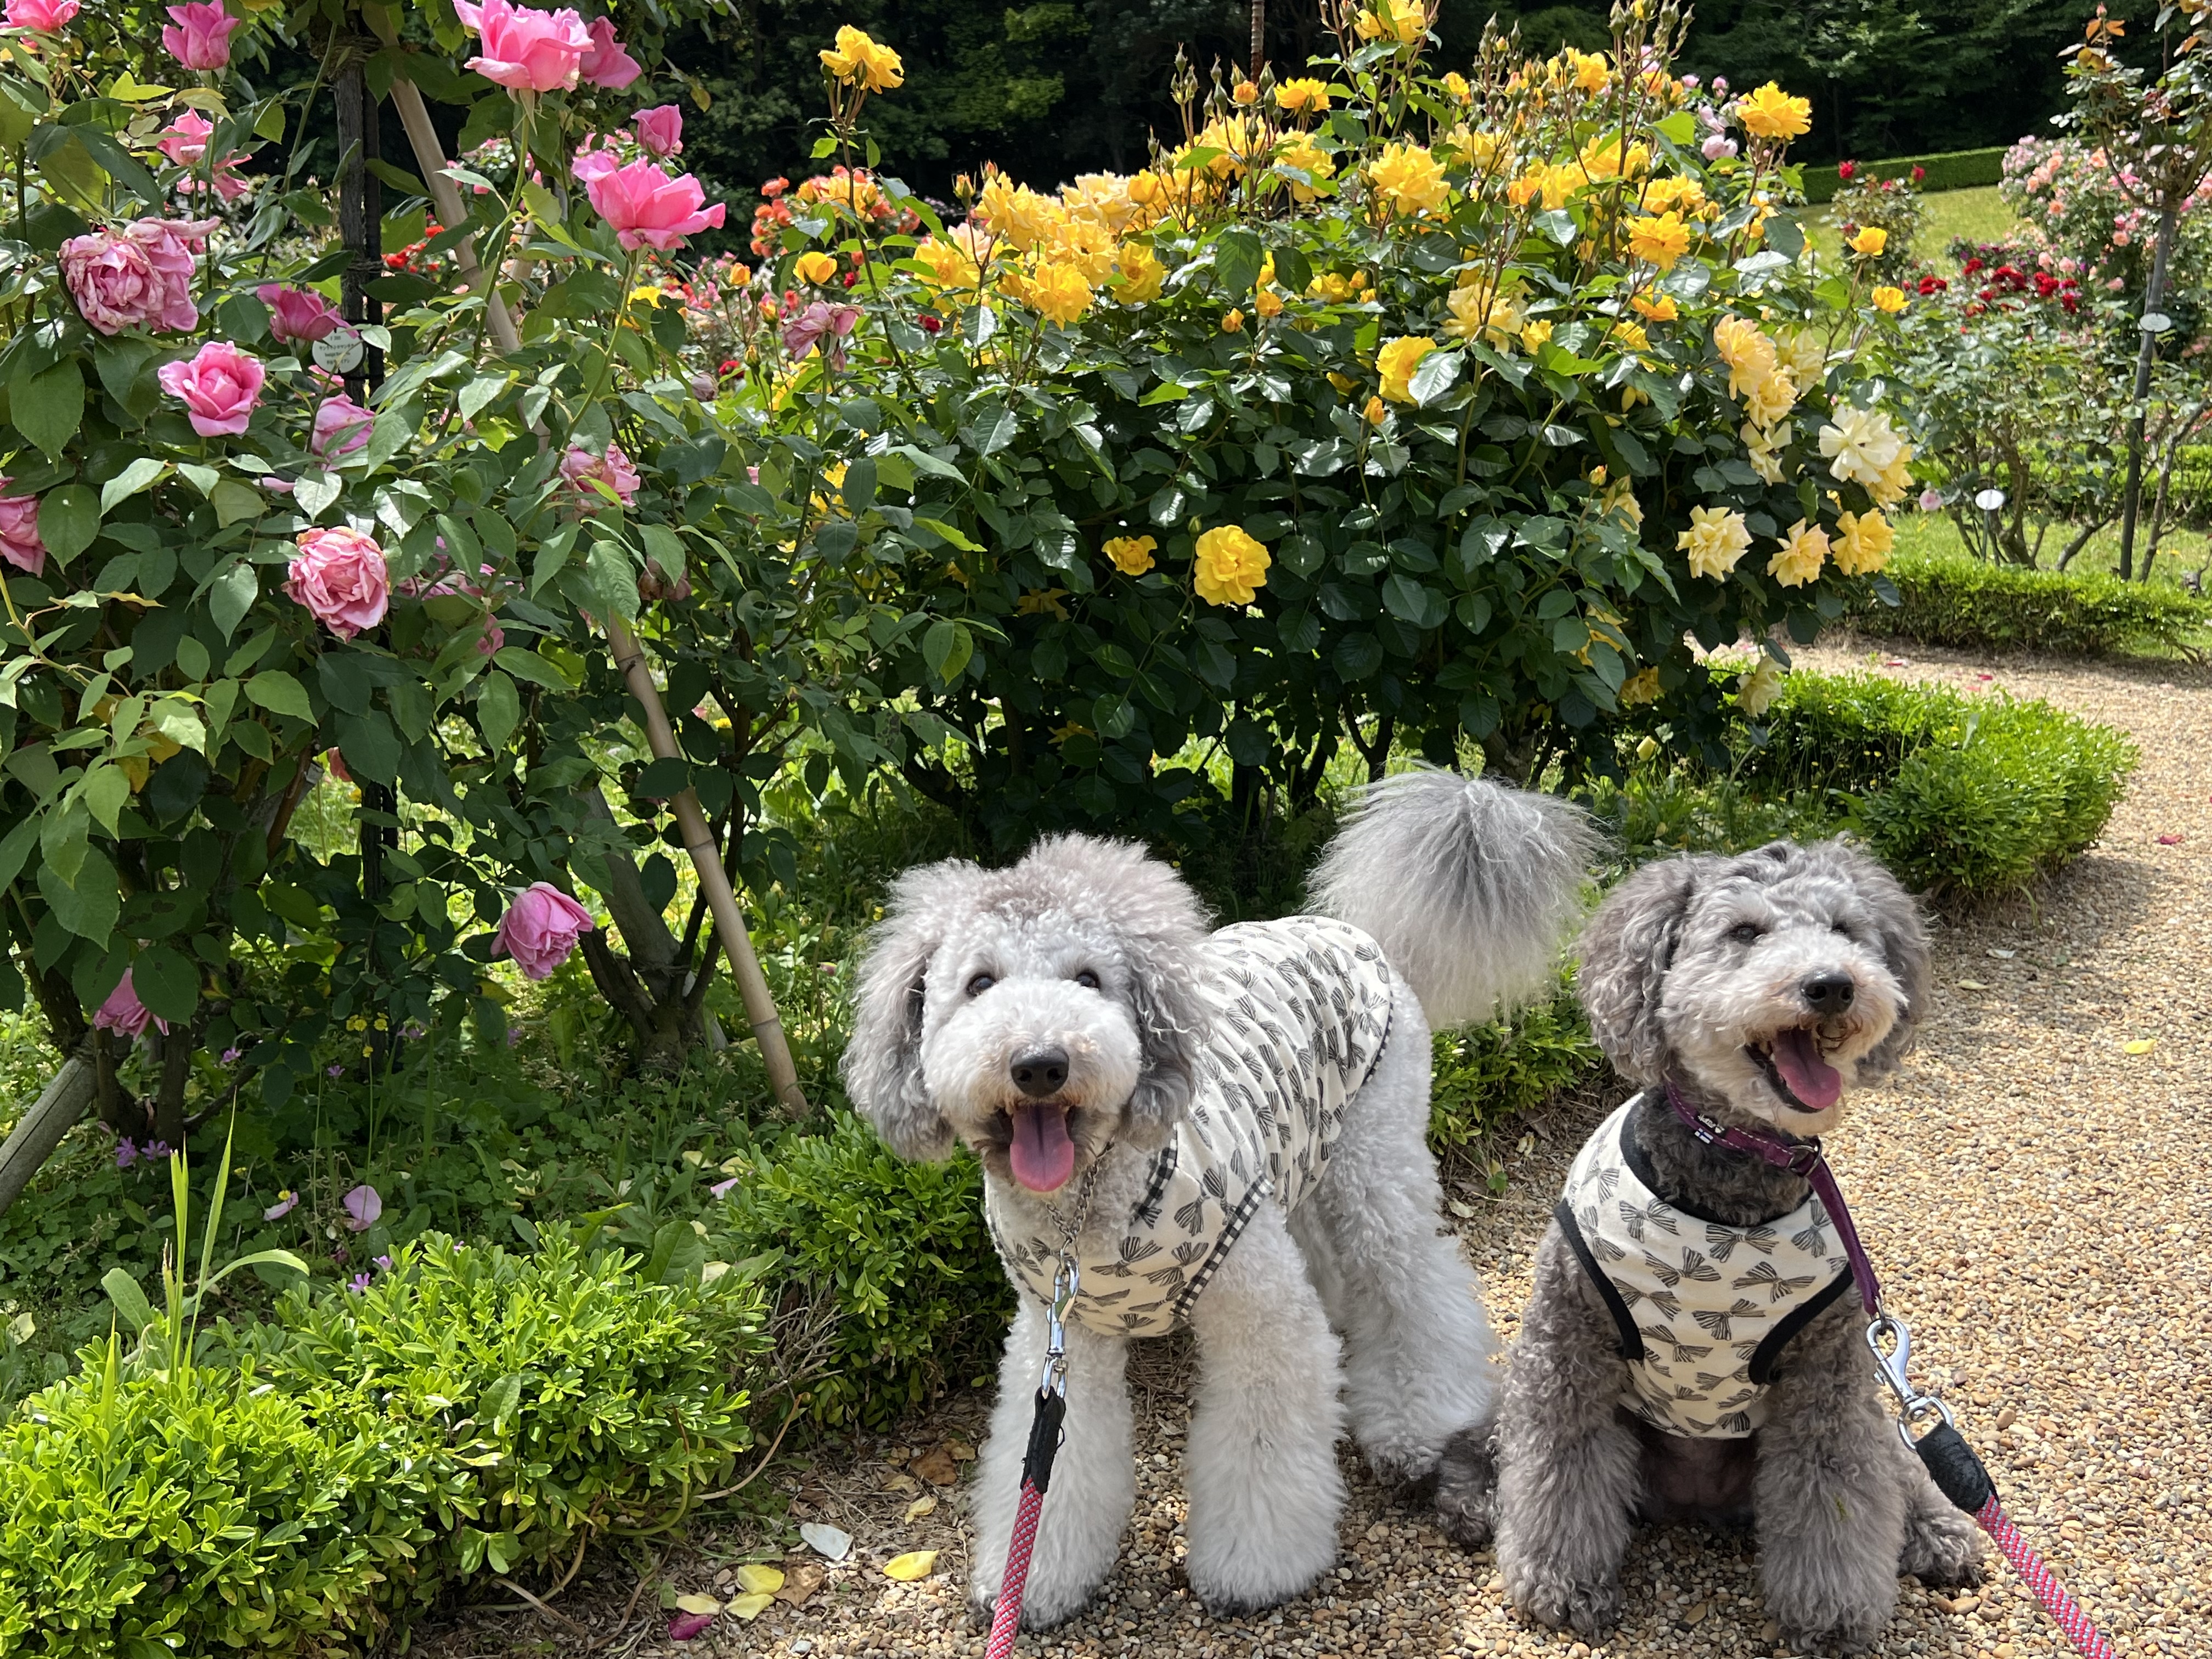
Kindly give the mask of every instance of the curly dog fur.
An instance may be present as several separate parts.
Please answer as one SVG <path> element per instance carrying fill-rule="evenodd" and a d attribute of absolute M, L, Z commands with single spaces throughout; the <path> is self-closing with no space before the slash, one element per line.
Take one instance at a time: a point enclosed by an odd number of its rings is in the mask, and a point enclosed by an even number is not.
<path fill-rule="evenodd" d="M 1333 1448 L 1346 1422 L 1379 1475 L 1425 1493 L 1445 1525 L 1471 1542 L 1486 1539 L 1492 1488 L 1481 1450 L 1494 1413 L 1493 1340 L 1470 1273 L 1437 1218 L 1441 1191 L 1427 1147 L 1431 1019 L 1462 1020 L 1539 993 L 1578 907 L 1590 836 L 1581 817 L 1558 802 L 1441 772 L 1416 771 L 1370 788 L 1316 873 L 1316 908 L 1367 933 L 1389 963 L 1388 1042 L 1347 1103 L 1332 1152 L 1293 1209 L 1261 1201 L 1189 1310 L 1201 1367 L 1188 1445 L 1189 1582 L 1218 1613 L 1262 1608 L 1307 1589 L 1334 1561 L 1345 1493 Z M 934 1158 L 964 1143 L 981 1160 L 991 1213 L 1005 1236 L 1052 1237 L 1062 1200 L 1087 1190 L 1078 1238 L 1109 1249 L 1145 1200 L 1148 1172 L 1207 1079 L 1207 924 L 1198 901 L 1175 872 L 1133 845 L 1072 836 L 1047 841 L 1006 870 L 949 861 L 902 877 L 860 972 L 858 1020 L 844 1066 L 851 1097 L 898 1153 Z M 1023 1614 L 1025 1628 L 1045 1628 L 1081 1610 L 1109 1571 L 1134 1499 L 1132 1427 L 1124 1378 L 1127 1338 L 1071 1322 L 1065 1437 L 1034 1548 Z M 1043 1309 L 1026 1292 L 1006 1342 L 997 1407 L 978 1471 L 972 1601 L 982 1612 L 994 1602 L 1016 1510 L 1024 1447 L 1047 1346 Z"/>
<path fill-rule="evenodd" d="M 1946 1585 L 1979 1581 L 1980 1534 L 1948 1504 L 1900 1440 L 1876 1388 L 1856 1297 L 1838 1296 L 1783 1349 L 1760 1425 L 1748 1438 L 1691 1439 L 1656 1428 L 1621 1405 L 1629 1375 L 1616 1322 L 1556 1219 L 1539 1248 L 1533 1297 L 1511 1358 L 1498 1432 L 1498 1553 L 1509 1596 L 1530 1617 L 1596 1638 L 1621 1612 L 1620 1564 L 1634 1518 L 1755 1524 L 1768 1609 L 1797 1650 L 1859 1652 L 1872 1643 L 1894 1612 L 1900 1571 Z M 1712 1120 L 1812 1137 L 1835 1127 L 1847 1090 L 1898 1065 L 1929 994 L 1928 943 L 1912 901 L 1886 870 L 1849 845 L 1776 843 L 1737 857 L 1683 857 L 1644 867 L 1613 891 L 1583 936 L 1578 987 L 1598 1041 L 1619 1073 L 1645 1088 L 1626 1127 L 1641 1147 L 1653 1191 L 1692 1214 L 1735 1225 L 1762 1224 L 1804 1204 L 1808 1188 L 1799 1176 L 1698 1140 L 1664 1103 L 1668 1083 Z"/>

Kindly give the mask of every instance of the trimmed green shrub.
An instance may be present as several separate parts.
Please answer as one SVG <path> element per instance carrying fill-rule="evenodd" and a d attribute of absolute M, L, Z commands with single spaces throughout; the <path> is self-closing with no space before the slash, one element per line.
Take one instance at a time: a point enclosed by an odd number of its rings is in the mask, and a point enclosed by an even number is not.
<path fill-rule="evenodd" d="M 2088 655 L 2199 650 L 2212 630 L 2212 602 L 2170 586 L 2126 582 L 2102 571 L 2062 572 L 1989 563 L 1959 553 L 1917 553 L 1893 560 L 1884 574 L 1899 601 L 1893 606 L 1872 593 L 1852 593 L 1846 604 L 1849 624 L 1868 635 L 1947 647 Z"/>
<path fill-rule="evenodd" d="M 1856 164 L 1862 175 L 1875 178 L 1906 178 L 1916 166 L 1925 171 L 1917 187 L 1924 193 L 1992 185 L 2001 183 L 2005 146 L 1987 149 L 1936 153 Z M 1832 199 L 1843 184 L 1838 167 L 1806 167 L 1802 179 L 1808 202 L 1822 204 Z"/>
<path fill-rule="evenodd" d="M 732 1249 L 809 1295 L 830 1299 L 838 1316 L 830 1371 L 811 1387 L 811 1413 L 823 1425 L 884 1427 L 937 1391 L 947 1378 L 965 1380 L 987 1366 L 1012 1309 L 1012 1297 L 984 1222 L 981 1169 L 964 1151 L 938 1164 L 902 1163 L 857 1117 L 839 1113 L 827 1133 L 795 1133 L 753 1155 L 729 1196 Z"/>
<path fill-rule="evenodd" d="M 1564 986 L 1554 998 L 1492 1022 L 1434 1033 L 1429 1144 L 1439 1156 L 1463 1148 L 1507 1119 L 1540 1107 L 1558 1095 L 1594 1078 L 1603 1060 L 1571 990 Z"/>
<path fill-rule="evenodd" d="M 544 1249 L 527 1258 L 430 1235 L 399 1250 L 379 1280 L 362 1291 L 290 1291 L 278 1304 L 283 1323 L 218 1327 L 185 1359 L 158 1319 L 140 1356 L 125 1359 L 117 1341 L 87 1352 L 79 1374 L 27 1399 L 0 1430 L 0 1652 L 150 1659 L 252 1648 L 290 1653 L 365 1646 L 453 1581 L 569 1559 L 582 1541 L 612 1525 L 665 1519 L 728 1472 L 752 1441 L 732 1375 L 763 1349 L 763 1297 L 743 1274 L 678 1287 L 643 1282 L 628 1256 L 592 1253 L 549 1229 Z"/>
<path fill-rule="evenodd" d="M 2033 700 L 1966 697 L 1946 688 L 1867 676 L 1829 676 L 1792 674 L 1767 715 L 1766 743 L 1748 757 L 1741 775 L 1793 794 L 1834 799 L 1839 816 L 1907 885 L 1938 896 L 1981 897 L 2012 889 L 2088 848 L 2106 823 L 2138 757 L 2122 733 Z"/>

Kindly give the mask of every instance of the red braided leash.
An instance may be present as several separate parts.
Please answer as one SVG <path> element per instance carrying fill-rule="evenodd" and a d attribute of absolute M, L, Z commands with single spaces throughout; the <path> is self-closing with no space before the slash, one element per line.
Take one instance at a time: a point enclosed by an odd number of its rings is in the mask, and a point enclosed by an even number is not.
<path fill-rule="evenodd" d="M 1974 1517 L 2011 1563 L 2045 1609 L 2085 1659 L 2115 1659 L 2114 1649 L 2005 1514 L 1993 1489 L 1986 1502 L 1974 1512 Z"/>
<path fill-rule="evenodd" d="M 1010 1659 L 1019 1629 L 1023 1597 L 1043 1497 L 1042 1492 L 1024 1477 L 1000 1593 L 995 1604 L 985 1659 Z"/>

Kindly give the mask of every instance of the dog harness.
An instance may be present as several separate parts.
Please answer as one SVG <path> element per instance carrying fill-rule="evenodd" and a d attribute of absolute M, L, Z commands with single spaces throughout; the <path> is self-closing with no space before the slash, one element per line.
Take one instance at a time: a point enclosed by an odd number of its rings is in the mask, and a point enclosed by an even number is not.
<path fill-rule="evenodd" d="M 1657 1194 L 1650 1166 L 1630 1126 L 1640 1094 L 1618 1109 L 1587 1141 L 1573 1164 L 1555 1216 L 1567 1241 L 1616 1322 L 1630 1375 L 1620 1403 L 1642 1419 L 1672 1434 L 1697 1438 L 1741 1438 L 1754 1433 L 1765 1420 L 1765 1395 L 1784 1347 L 1850 1285 L 1852 1271 L 1833 1221 L 1816 1195 L 1782 1217 L 1749 1226 L 1724 1223 Z"/>
<path fill-rule="evenodd" d="M 1300 916 L 1221 928 L 1207 939 L 1201 994 L 1209 1012 L 1190 1109 L 1153 1161 L 1139 1199 L 1121 1227 L 1087 1226 L 1074 1243 L 1081 1285 L 1066 1317 L 1103 1334 L 1160 1335 L 1179 1328 L 1261 1203 L 1271 1197 L 1289 1212 L 1322 1175 L 1349 1103 L 1377 1064 L 1390 1033 L 1391 977 L 1379 946 L 1361 931 L 1327 918 Z M 993 1238 L 1010 1273 L 1029 1293 L 1050 1303 L 1062 1241 L 1011 1228 L 995 1200 L 986 1206 Z"/>

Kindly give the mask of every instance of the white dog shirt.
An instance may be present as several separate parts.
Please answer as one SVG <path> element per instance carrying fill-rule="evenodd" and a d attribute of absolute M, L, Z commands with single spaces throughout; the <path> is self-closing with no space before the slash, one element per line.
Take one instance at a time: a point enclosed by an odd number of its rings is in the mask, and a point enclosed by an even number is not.
<path fill-rule="evenodd" d="M 1324 917 L 1300 916 L 1223 928 L 1208 938 L 1202 994 L 1210 1012 L 1189 1110 L 1152 1164 L 1140 1197 L 1121 1229 L 1087 1224 L 1076 1244 L 1081 1288 L 1071 1316 L 1101 1334 L 1161 1335 L 1179 1327 L 1260 1203 L 1272 1196 L 1288 1212 L 1322 1172 L 1347 1103 L 1370 1076 L 1389 1039 L 1392 980 L 1380 949 L 1364 932 Z M 995 1199 L 986 1206 L 993 1237 L 1011 1275 L 1033 1296 L 1050 1299 L 1060 1241 L 1011 1227 Z"/>
<path fill-rule="evenodd" d="M 1628 1126 L 1640 1095 L 1618 1109 L 1585 1143 L 1571 1170 L 1556 1215 L 1562 1231 L 1615 1320 L 1630 1374 L 1620 1403 L 1642 1419 L 1673 1434 L 1696 1438 L 1741 1438 L 1753 1434 L 1765 1420 L 1765 1396 L 1783 1347 L 1852 1283 L 1849 1262 L 1828 1215 L 1816 1197 L 1768 1223 L 1747 1226 L 1722 1223 L 1657 1196 L 1650 1164 Z"/>

